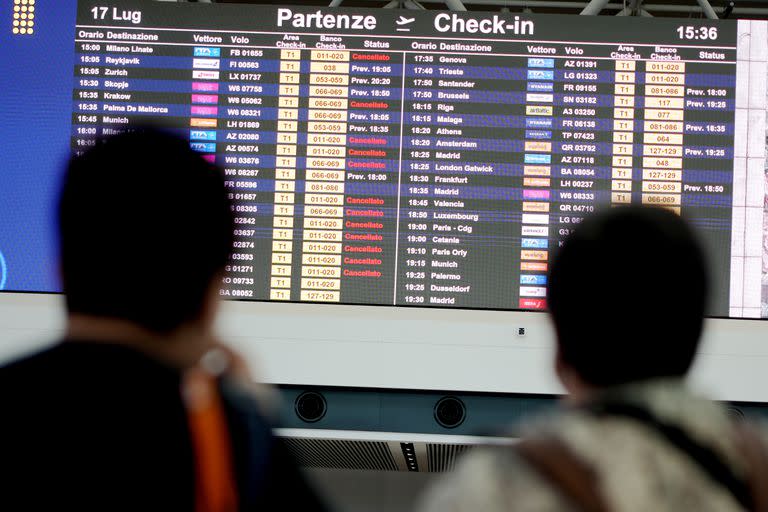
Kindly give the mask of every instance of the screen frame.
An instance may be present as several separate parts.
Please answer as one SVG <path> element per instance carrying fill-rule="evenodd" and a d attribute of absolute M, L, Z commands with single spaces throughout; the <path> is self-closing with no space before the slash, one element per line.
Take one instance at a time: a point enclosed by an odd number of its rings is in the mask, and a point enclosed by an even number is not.
<path fill-rule="evenodd" d="M 368 306 L 352 306 L 224 301 L 217 324 L 221 338 L 242 353 L 256 378 L 270 384 L 494 393 L 559 395 L 564 392 L 554 373 L 554 338 L 549 316 L 541 313 L 423 308 L 375 308 Z M 689 379 L 696 389 L 713 399 L 744 402 L 768 402 L 768 374 L 765 370 L 768 356 L 768 323 L 759 320 L 707 319 L 701 346 Z M 56 294 L 0 293 L 0 365 L 47 347 L 64 336 L 66 319 L 63 297 Z M 663 335 L 664 326 L 659 326 L 659 335 Z"/>

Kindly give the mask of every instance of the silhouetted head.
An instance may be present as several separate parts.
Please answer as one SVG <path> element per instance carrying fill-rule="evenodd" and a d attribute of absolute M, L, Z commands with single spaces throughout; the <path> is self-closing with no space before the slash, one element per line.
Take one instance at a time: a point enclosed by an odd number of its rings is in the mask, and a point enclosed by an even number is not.
<path fill-rule="evenodd" d="M 679 216 L 668 210 L 646 207 L 619 207 L 609 209 L 588 218 L 567 238 L 555 258 L 549 278 L 548 303 L 557 334 L 559 363 L 574 371 L 583 382 L 594 387 L 610 386 L 659 377 L 685 376 L 691 365 L 699 342 L 707 297 L 707 278 L 704 259 L 695 235 Z"/>
<path fill-rule="evenodd" d="M 232 246 L 233 218 L 222 172 L 191 149 L 187 141 L 160 130 L 144 128 L 99 142 L 82 155 L 71 160 L 65 177 L 59 205 L 60 256 L 64 290 L 69 312 L 131 321 L 151 331 L 166 333 L 199 316 L 228 259 Z"/>

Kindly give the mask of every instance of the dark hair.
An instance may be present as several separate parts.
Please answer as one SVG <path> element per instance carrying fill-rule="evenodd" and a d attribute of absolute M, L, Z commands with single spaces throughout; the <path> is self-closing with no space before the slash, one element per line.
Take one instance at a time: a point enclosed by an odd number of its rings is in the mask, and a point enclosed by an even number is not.
<path fill-rule="evenodd" d="M 157 332 L 170 332 L 186 322 L 198 318 L 213 280 L 224 267 L 231 251 L 233 234 L 233 215 L 221 171 L 190 148 L 189 142 L 158 129 L 142 128 L 101 141 L 69 163 L 59 203 L 60 256 L 64 290 L 69 311 L 128 320 Z"/>
<path fill-rule="evenodd" d="M 704 258 L 696 238 L 689 226 L 675 213 L 659 208 L 631 206 L 609 209 L 588 218 L 566 239 L 552 265 L 548 285 L 548 304 L 555 326 L 561 360 L 575 370 L 584 381 L 594 386 L 609 386 L 658 377 L 686 375 L 698 346 L 707 299 L 707 277 Z"/>

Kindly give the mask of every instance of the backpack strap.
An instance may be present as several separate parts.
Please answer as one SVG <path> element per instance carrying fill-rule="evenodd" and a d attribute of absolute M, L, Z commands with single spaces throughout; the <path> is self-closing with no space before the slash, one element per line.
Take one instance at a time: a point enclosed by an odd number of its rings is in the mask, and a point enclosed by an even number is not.
<path fill-rule="evenodd" d="M 582 512 L 610 512 L 610 508 L 600 492 L 598 476 L 592 467 L 575 454 L 565 443 L 555 438 L 524 440 L 514 447 L 515 452 L 533 469 L 568 500 Z M 768 447 L 756 428 L 746 423 L 733 424 L 732 434 L 738 451 L 746 464 L 746 475 L 743 483 L 745 492 L 740 493 L 742 505 L 751 512 L 768 512 Z M 702 462 L 697 457 L 692 457 L 700 466 Z M 711 467 L 707 472 L 714 477 Z M 734 474 L 725 480 L 735 479 Z M 724 485 L 732 493 L 734 489 Z M 724 481 L 718 481 L 722 486 Z M 680 448 L 680 444 L 674 443 Z"/>
<path fill-rule="evenodd" d="M 232 442 L 223 402 L 216 377 L 201 368 L 194 367 L 185 371 L 182 377 L 182 396 L 185 407 L 195 464 L 195 512 L 235 512 L 238 508 L 238 503 Z"/>
<path fill-rule="evenodd" d="M 744 510 L 754 511 L 754 490 L 743 477 L 735 473 L 730 465 L 724 460 L 722 456 L 710 447 L 691 437 L 688 432 L 678 425 L 662 421 L 646 409 L 628 403 L 612 402 L 593 404 L 590 411 L 599 416 L 621 417 L 633 420 L 659 435 L 663 439 L 686 456 L 704 472 L 712 482 L 720 486 L 725 490 L 741 505 Z M 760 439 L 743 434 L 740 443 L 747 443 L 751 449 L 757 449 L 756 443 Z"/>
<path fill-rule="evenodd" d="M 611 512 L 600 491 L 598 476 L 592 467 L 575 454 L 571 450 L 566 444 L 556 438 L 528 439 L 520 442 L 514 448 L 517 454 L 521 458 L 542 477 L 555 488 L 560 491 L 565 498 L 582 512 Z"/>

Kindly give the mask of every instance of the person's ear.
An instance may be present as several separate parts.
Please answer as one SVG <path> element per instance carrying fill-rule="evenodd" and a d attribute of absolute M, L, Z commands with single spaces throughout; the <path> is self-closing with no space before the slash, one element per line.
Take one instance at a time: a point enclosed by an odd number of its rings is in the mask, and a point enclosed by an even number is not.
<path fill-rule="evenodd" d="M 578 402 L 584 399 L 586 394 L 589 392 L 589 387 L 574 368 L 563 358 L 559 346 L 556 352 L 554 364 L 556 375 L 567 392 L 568 396 L 566 397 L 569 402 Z"/>
<path fill-rule="evenodd" d="M 558 379 L 565 389 L 570 392 L 568 384 L 569 379 L 568 376 L 571 370 L 567 366 L 567 365 L 563 360 L 560 348 L 558 347 L 556 350 L 554 361 L 554 369 Z"/>

